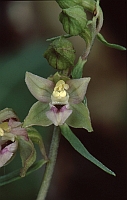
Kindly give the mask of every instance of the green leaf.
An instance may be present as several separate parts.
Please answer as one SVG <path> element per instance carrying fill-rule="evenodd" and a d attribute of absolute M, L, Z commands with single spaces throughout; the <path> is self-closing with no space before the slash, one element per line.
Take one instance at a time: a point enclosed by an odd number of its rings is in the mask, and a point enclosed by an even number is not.
<path fill-rule="evenodd" d="M 45 149 L 44 144 L 42 138 L 42 137 L 38 131 L 34 128 L 33 127 L 29 127 L 25 129 L 27 129 L 27 132 L 29 137 L 32 141 L 32 142 L 37 144 L 38 145 L 39 145 L 40 150 L 42 154 L 43 155 L 45 160 L 48 160 Z"/>
<path fill-rule="evenodd" d="M 94 0 L 56 0 L 56 1 L 62 9 L 68 8 L 71 7 L 78 5 L 82 6 L 85 10 L 89 10 L 88 11 L 93 13 L 95 9 L 95 5 L 96 1 Z"/>
<path fill-rule="evenodd" d="M 0 176 L 0 186 L 2 186 L 10 183 L 17 180 L 22 179 L 22 177 L 20 175 L 20 169 L 19 169 L 17 170 L 16 170 L 6 175 L 2 176 Z M 41 160 L 40 160 L 33 164 L 28 170 L 26 174 L 26 176 L 37 170 L 42 167 L 46 162 L 47 164 L 47 161 L 43 159 Z"/>
<path fill-rule="evenodd" d="M 122 46 L 115 44 L 108 43 L 103 36 L 99 33 L 97 35 L 98 40 L 99 40 L 104 44 L 109 47 L 114 48 L 120 50 L 126 50 L 126 48 Z"/>
<path fill-rule="evenodd" d="M 77 128 L 84 128 L 89 132 L 93 131 L 90 118 L 89 111 L 87 107 L 87 106 L 82 103 L 78 103 L 80 104 L 72 104 L 70 105 L 70 109 L 72 109 L 72 113 L 66 121 L 67 124 L 72 127 Z"/>
<path fill-rule="evenodd" d="M 26 128 L 27 127 L 35 125 L 42 126 L 48 126 L 52 124 L 52 123 L 47 117 L 45 113 L 50 109 L 49 106 L 49 104 L 48 103 L 44 103 L 37 101 L 39 102 L 37 102 L 34 104 L 33 105 L 29 111 L 28 115 L 27 116 L 24 121 L 23 126 L 24 127 Z"/>
<path fill-rule="evenodd" d="M 73 133 L 67 125 L 68 124 L 63 124 L 65 125 L 60 126 L 62 133 L 63 136 L 67 139 L 74 149 L 84 157 L 96 165 L 101 169 L 110 174 L 115 176 L 115 173 L 109 169 L 105 166 L 103 164 L 90 154 L 81 142 Z"/>
<path fill-rule="evenodd" d="M 75 56 L 75 52 L 71 42 L 65 38 L 63 37 L 59 37 L 61 38 L 56 39 L 51 43 L 49 47 L 44 54 L 44 56 L 47 60 L 51 66 L 59 70 L 64 70 L 74 65 Z"/>
<path fill-rule="evenodd" d="M 82 0 L 56 0 L 56 1 L 62 9 L 68 8 L 82 3 Z"/>
<path fill-rule="evenodd" d="M 83 31 L 85 27 L 87 22 L 86 13 L 85 13 L 83 8 L 84 7 L 76 5 L 78 6 L 75 6 L 65 9 L 64 8 L 60 14 L 59 19 L 63 26 L 64 31 L 69 34 L 72 35 L 77 35 Z"/>
<path fill-rule="evenodd" d="M 86 43 L 86 48 L 91 45 L 92 39 L 92 30 L 89 29 L 88 25 L 86 25 L 85 29 L 81 32 L 83 33 L 78 34 L 81 35 L 79 36 L 83 38 Z"/>
<path fill-rule="evenodd" d="M 88 60 L 82 60 L 82 59 L 80 56 L 79 59 L 77 63 L 74 67 L 71 74 L 73 79 L 77 79 L 82 77 L 83 73 L 83 69 L 84 65 L 87 61 Z"/>
<path fill-rule="evenodd" d="M 27 141 L 23 139 L 20 137 L 19 139 L 18 137 L 19 146 L 20 154 L 22 162 L 22 168 L 20 174 L 21 177 L 24 177 L 29 167 L 35 162 L 36 158 L 36 151 L 32 142 L 30 139 Z"/>

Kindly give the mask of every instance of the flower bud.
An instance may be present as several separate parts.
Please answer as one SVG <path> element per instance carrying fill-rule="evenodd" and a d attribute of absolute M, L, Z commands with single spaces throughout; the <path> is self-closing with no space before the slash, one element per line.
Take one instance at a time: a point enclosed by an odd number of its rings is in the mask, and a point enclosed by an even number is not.
<path fill-rule="evenodd" d="M 51 43 L 49 47 L 44 54 L 44 56 L 47 60 L 51 66 L 59 70 L 64 70 L 74 65 L 75 56 L 75 52 L 73 47 L 70 41 L 62 37 L 59 37 L 61 38 L 55 40 Z"/>

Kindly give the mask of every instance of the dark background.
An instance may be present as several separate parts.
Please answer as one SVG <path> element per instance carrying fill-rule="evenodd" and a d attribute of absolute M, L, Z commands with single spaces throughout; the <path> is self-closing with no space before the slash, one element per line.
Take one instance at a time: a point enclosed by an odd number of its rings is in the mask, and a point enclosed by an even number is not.
<path fill-rule="evenodd" d="M 48 195 L 46 200 L 127 200 L 127 139 L 126 120 L 127 116 L 126 95 L 126 52 L 120 51 L 103 46 L 100 42 L 96 40 L 87 62 L 84 72 L 84 76 L 90 76 L 91 78 L 87 93 L 88 105 L 90 111 L 94 132 L 89 134 L 86 130 L 74 129 L 73 131 L 89 151 L 93 155 L 108 167 L 116 173 L 116 177 L 107 174 L 85 159 L 77 153 L 62 136 L 61 139 L 56 167 Z M 6 107 L 12 107 L 18 115 L 22 121 L 27 114 L 31 106 L 36 100 L 29 92 L 24 82 L 25 71 L 29 71 L 46 78 L 51 74 L 55 72 L 48 64 L 42 55 L 48 46 L 45 39 L 59 35 L 64 33 L 61 25 L 58 20 L 58 16 L 60 9 L 55 1 L 1 1 L 0 4 L 0 111 Z M 102 0 L 101 4 L 104 14 L 104 24 L 101 32 L 109 42 L 120 44 L 126 47 L 126 35 L 125 31 L 126 19 L 126 5 L 125 0 L 117 1 L 112 1 Z M 0 188 L 0 199 L 7 200 L 13 199 L 34 200 L 36 199 L 40 186 L 44 168 L 22 179 Z M 13 170 L 21 167 L 21 162 L 18 155 L 11 164 L 0 169 L 0 174 L 4 175 Z M 52 132 L 52 127 L 47 128 L 39 128 L 46 144 L 46 149 L 49 149 Z M 81 54 L 85 46 L 83 41 L 75 36 L 72 41 L 76 49 L 77 57 Z M 38 152 L 38 158 L 41 158 L 39 151 Z"/>

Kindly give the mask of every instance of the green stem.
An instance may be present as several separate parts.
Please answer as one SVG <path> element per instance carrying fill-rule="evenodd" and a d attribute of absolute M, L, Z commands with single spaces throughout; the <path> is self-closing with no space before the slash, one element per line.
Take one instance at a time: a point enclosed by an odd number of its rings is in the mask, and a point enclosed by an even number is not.
<path fill-rule="evenodd" d="M 96 12 L 95 16 L 93 16 L 92 22 L 91 26 L 92 24 L 92 30 L 93 28 L 92 33 L 93 33 L 92 36 L 91 43 L 87 45 L 85 51 L 82 56 L 81 55 L 82 60 L 87 60 L 87 58 L 90 52 L 93 45 L 95 39 L 97 35 L 101 29 L 103 25 L 103 13 L 99 5 L 100 0 L 99 2 L 99 0 L 97 2 L 93 1 L 83 0 L 82 2 L 82 6 L 85 7 L 83 8 L 93 13 L 94 13 L 95 10 L 95 14 Z"/>
<path fill-rule="evenodd" d="M 50 184 L 54 169 L 56 161 L 58 149 L 60 138 L 60 128 L 58 127 L 54 126 L 54 128 L 52 140 L 49 153 L 49 161 L 46 166 L 44 177 L 42 183 L 37 199 L 38 200 L 45 200 Z"/>
<path fill-rule="evenodd" d="M 54 40 L 58 39 L 62 37 L 67 38 L 72 37 L 73 36 L 69 34 L 65 34 L 67 35 L 58 36 L 51 38 L 50 38 L 45 41 L 50 42 Z"/>

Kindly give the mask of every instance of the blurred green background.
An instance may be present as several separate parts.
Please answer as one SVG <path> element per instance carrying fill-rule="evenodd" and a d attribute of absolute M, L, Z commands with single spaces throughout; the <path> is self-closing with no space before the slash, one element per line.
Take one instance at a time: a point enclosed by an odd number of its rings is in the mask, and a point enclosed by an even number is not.
<path fill-rule="evenodd" d="M 47 200 L 126 200 L 127 198 L 126 190 L 127 186 L 127 146 L 126 123 L 127 114 L 126 97 L 126 53 L 103 46 L 100 42 L 96 41 L 88 59 L 84 72 L 84 76 L 90 76 L 91 78 L 87 93 L 88 104 L 94 129 L 94 133 L 88 133 L 84 130 L 73 130 L 77 136 L 91 153 L 108 167 L 112 169 L 117 175 L 115 178 L 105 173 L 88 161 L 81 157 L 78 153 L 73 150 L 66 140 L 62 136 L 59 151 L 58 158 L 52 182 L 47 198 Z M 55 1 L 1 1 L 0 4 L 0 110 L 9 107 L 13 108 L 21 120 L 24 119 L 32 105 L 36 100 L 29 92 L 24 82 L 25 72 L 29 71 L 40 76 L 47 77 L 55 72 L 48 64 L 45 58 L 43 58 L 43 54 L 48 46 L 48 41 L 46 44 L 46 39 L 52 37 L 63 34 L 64 32 L 58 18 L 60 9 Z M 125 4 L 125 0 L 119 1 L 110 1 L 102 0 L 101 4 L 104 14 L 104 25 L 101 32 L 109 42 L 121 44 L 125 47 L 125 12 L 126 8 Z M 7 200 L 13 199 L 36 200 L 43 174 L 44 167 L 36 172 L 18 181 L 7 185 L 0 188 L 0 199 Z M 18 154 L 15 159 L 11 164 L 0 169 L 0 175 L 4 175 L 15 169 L 20 168 L 21 164 Z M 52 126 L 47 128 L 38 127 L 42 135 L 48 151 L 50 143 L 52 133 Z M 80 56 L 85 46 L 83 40 L 77 37 L 71 39 L 76 49 L 77 58 Z M 38 160 L 41 156 L 37 147 L 38 155 Z"/>

